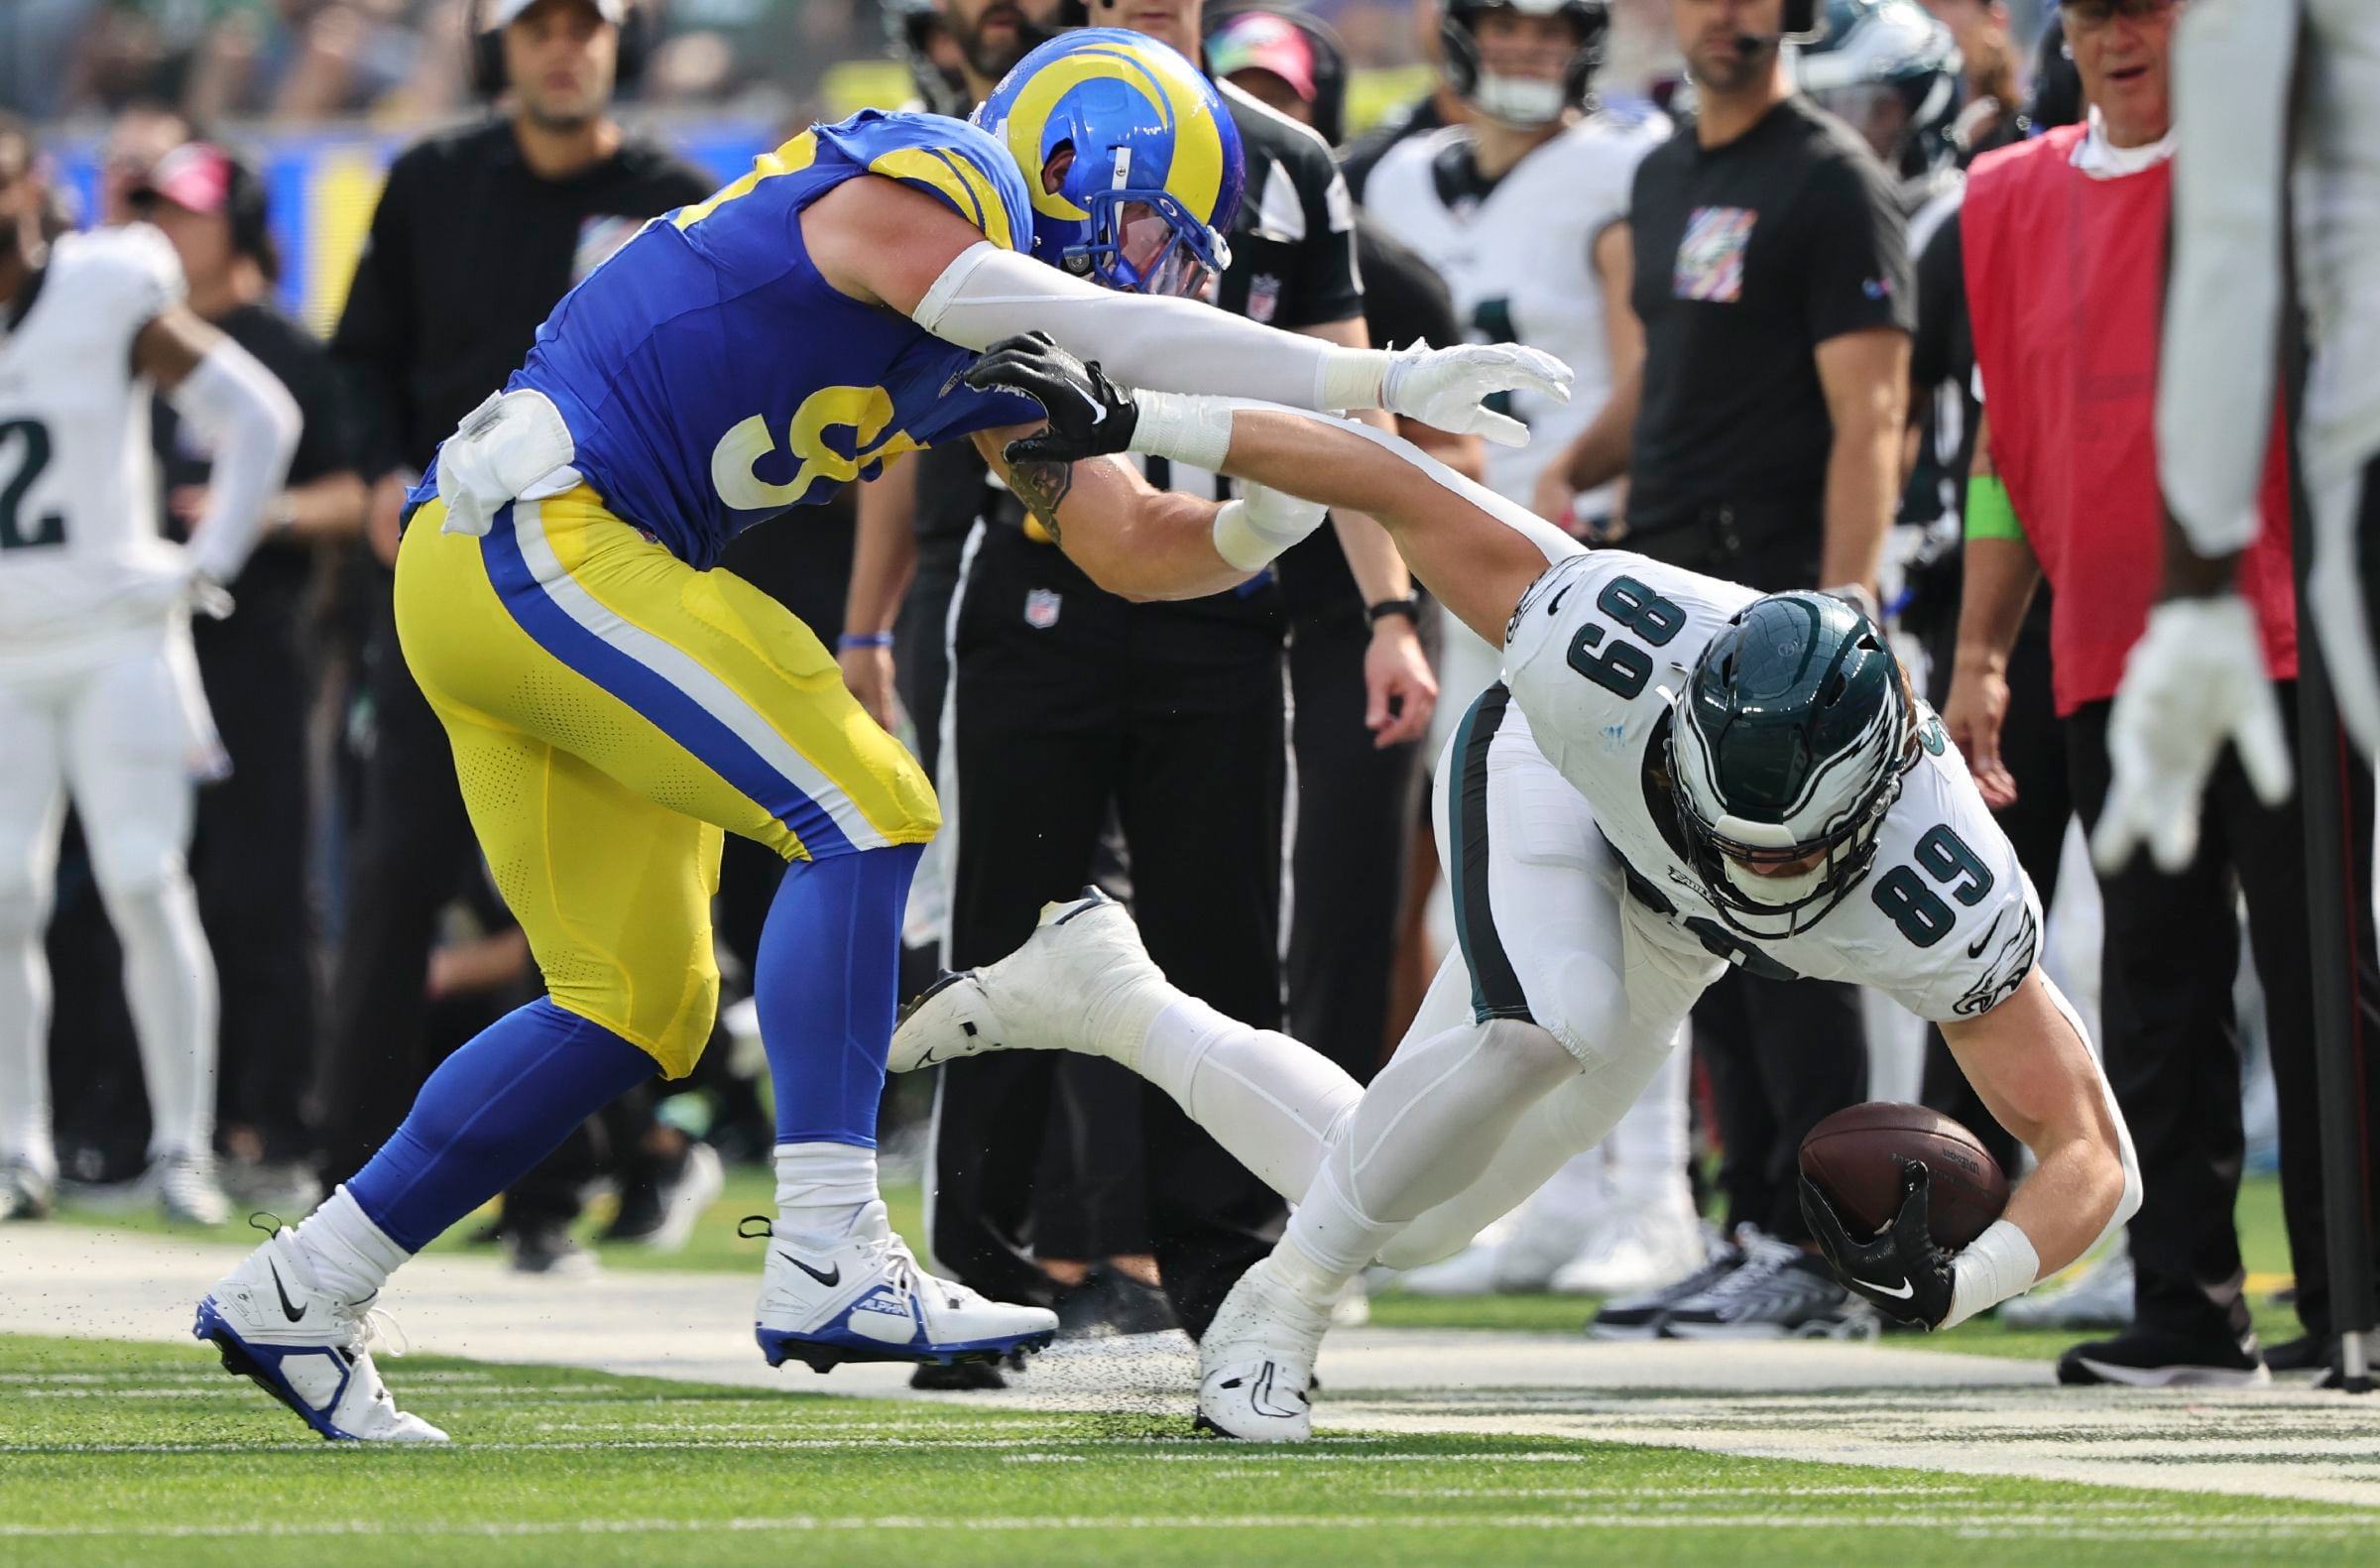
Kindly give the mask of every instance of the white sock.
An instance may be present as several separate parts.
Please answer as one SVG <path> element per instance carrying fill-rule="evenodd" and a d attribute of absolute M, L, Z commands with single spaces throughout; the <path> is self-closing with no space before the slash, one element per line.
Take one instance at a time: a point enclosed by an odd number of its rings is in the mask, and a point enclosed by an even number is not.
<path fill-rule="evenodd" d="M 1580 1070 L 1578 1062 L 1551 1035 L 1533 1024 L 1497 1020 L 1460 1025 L 1400 1050 L 1359 1101 L 1286 1230 L 1282 1252 L 1292 1247 L 1316 1267 L 1304 1288 L 1336 1290 L 1374 1259 L 1407 1224 L 1475 1184 L 1524 1112 Z"/>
<path fill-rule="evenodd" d="M 210 1154 L 214 1123 L 218 1004 L 216 972 L 200 921 L 192 887 L 185 873 L 178 872 L 156 887 L 136 893 L 107 895 L 106 907 L 124 951 L 124 985 L 142 1059 L 153 1124 L 150 1157 Z"/>
<path fill-rule="evenodd" d="M 1319 1167 L 1333 1132 L 1362 1096 L 1364 1088 L 1328 1057 L 1277 1031 L 1255 1029 L 1193 998 L 1184 997 L 1167 1007 L 1148 1028 L 1137 1068 L 1143 1077 L 1175 1099 L 1190 1119 L 1275 1191 L 1293 1202 L 1302 1200 Z"/>
<path fill-rule="evenodd" d="M 1617 1124 L 1604 1146 L 1609 1157 L 1608 1172 L 1613 1201 L 1631 1210 L 1669 1204 L 1692 1204 L 1687 1169 L 1689 1154 L 1688 1052 L 1673 1049 Z"/>
<path fill-rule="evenodd" d="M 776 1145 L 774 1157 L 776 1174 L 777 1233 L 819 1248 L 832 1247 L 853 1233 L 873 1209 L 880 1209 L 876 1150 L 829 1141 Z"/>
<path fill-rule="evenodd" d="M 369 1299 L 381 1288 L 390 1274 L 413 1255 L 387 1236 L 364 1212 L 343 1183 L 332 1195 L 295 1229 L 295 1239 L 305 1251 L 321 1287 L 352 1306 Z"/>
<path fill-rule="evenodd" d="M 29 896 L 0 903 L 0 1160 L 24 1158 L 51 1179 L 56 1176 L 47 1058 L 53 990 L 42 939 L 47 901 Z"/>

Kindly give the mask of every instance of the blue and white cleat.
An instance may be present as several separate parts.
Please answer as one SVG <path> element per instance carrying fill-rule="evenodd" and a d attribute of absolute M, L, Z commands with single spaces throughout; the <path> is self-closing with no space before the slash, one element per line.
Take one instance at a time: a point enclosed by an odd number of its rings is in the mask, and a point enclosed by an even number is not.
<path fill-rule="evenodd" d="M 373 1331 L 366 1315 L 371 1302 L 344 1303 L 318 1285 L 306 1257 L 291 1230 L 283 1228 L 269 1238 L 199 1302 L 193 1336 L 217 1346 L 226 1370 L 249 1378 L 328 1440 L 442 1443 L 448 1434 L 417 1417 L 398 1410 L 377 1373 L 369 1349 Z"/>
<path fill-rule="evenodd" d="M 897 1235 L 865 1230 L 824 1251 L 811 1251 L 782 1236 L 770 1240 L 755 1334 L 772 1368 L 796 1359 L 821 1374 L 844 1362 L 983 1363 L 1049 1346 L 1057 1330 L 1056 1314 L 1048 1309 L 991 1301 L 964 1285 L 926 1273 Z"/>

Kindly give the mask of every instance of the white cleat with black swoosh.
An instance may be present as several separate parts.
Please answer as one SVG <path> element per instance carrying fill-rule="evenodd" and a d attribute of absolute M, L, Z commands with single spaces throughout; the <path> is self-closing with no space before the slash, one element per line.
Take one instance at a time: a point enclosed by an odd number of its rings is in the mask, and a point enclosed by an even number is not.
<path fill-rule="evenodd" d="M 919 1266 L 903 1241 L 885 1226 L 880 1204 L 857 1233 L 823 1249 L 782 1235 L 770 1237 L 755 1335 L 772 1368 L 797 1359 L 821 1374 L 844 1362 L 901 1362 L 946 1365 L 996 1361 L 1048 1346 L 1057 1331 L 1057 1315 L 1048 1309 L 993 1301 L 964 1285 L 932 1275 Z"/>
<path fill-rule="evenodd" d="M 1201 1342 L 1198 1430 L 1245 1441 L 1297 1442 L 1311 1438 L 1313 1369 L 1322 1339 L 1330 1325 L 1329 1308 L 1314 1308 L 1272 1278 L 1268 1258 L 1248 1269 L 1222 1303 Z"/>
<path fill-rule="evenodd" d="M 1016 950 L 994 963 L 942 977 L 905 1010 L 895 1030 L 888 1061 L 889 1070 L 901 1073 L 1002 1049 L 1062 1049 L 1109 1057 L 1134 1068 L 1150 1023 L 1181 995 L 1148 957 L 1132 918 L 1124 906 L 1095 888 L 1076 899 L 1045 905 L 1035 929 Z"/>
<path fill-rule="evenodd" d="M 371 1358 L 371 1300 L 344 1302 L 318 1284 L 305 1252 L 292 1231 L 284 1227 L 272 1235 L 202 1299 L 197 1308 L 193 1337 L 214 1343 L 227 1370 L 249 1378 L 328 1440 L 439 1443 L 448 1441 L 445 1431 L 397 1408 Z"/>

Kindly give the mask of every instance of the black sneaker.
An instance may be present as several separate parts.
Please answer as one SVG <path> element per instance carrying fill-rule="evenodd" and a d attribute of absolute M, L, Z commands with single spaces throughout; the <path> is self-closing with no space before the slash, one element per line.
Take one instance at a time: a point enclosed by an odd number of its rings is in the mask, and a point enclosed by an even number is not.
<path fill-rule="evenodd" d="M 1701 1292 L 1675 1301 L 1661 1322 L 1659 1337 L 1666 1339 L 1758 1340 L 1813 1338 L 1872 1339 L 1880 1332 L 1881 1320 L 1872 1307 L 1843 1287 L 1823 1259 L 1770 1237 L 1754 1233 L 1743 1238 L 1744 1258 L 1738 1266 Z"/>
<path fill-rule="evenodd" d="M 2272 1378 L 2251 1330 L 2236 1342 L 2223 1338 L 2189 1337 L 2149 1328 L 2136 1328 L 2108 1340 L 2074 1346 L 2060 1358 L 2056 1374 L 2063 1385 L 2115 1385 L 2146 1387 L 2244 1387 L 2268 1386 Z"/>
<path fill-rule="evenodd" d="M 2265 1350 L 2263 1359 L 2268 1370 L 2275 1375 L 2304 1372 L 2324 1372 L 2336 1366 L 2339 1358 L 2339 1341 L 2335 1336 L 2320 1338 L 2311 1335 L 2302 1335 L 2294 1339 L 2277 1344 Z"/>
<path fill-rule="evenodd" d="M 1121 1336 L 1161 1333 L 1179 1326 L 1170 1302 L 1161 1289 L 1110 1265 L 1103 1265 L 1094 1269 L 1094 1276 L 1100 1279 L 1104 1300 L 1103 1313 L 1110 1330 Z"/>
<path fill-rule="evenodd" d="M 517 1222 L 507 1226 L 503 1238 L 511 1269 L 517 1272 L 570 1277 L 595 1273 L 597 1266 L 593 1255 L 573 1238 L 566 1227 L 550 1221 Z"/>
<path fill-rule="evenodd" d="M 1738 1241 L 1750 1231 L 1745 1226 L 1736 1241 L 1713 1239 L 1714 1248 L 1704 1266 L 1682 1279 L 1662 1288 L 1609 1300 L 1587 1325 L 1588 1337 L 1600 1340 L 1639 1340 L 1657 1337 L 1669 1309 L 1680 1301 L 1704 1292 L 1741 1265 L 1745 1256 Z"/>
<path fill-rule="evenodd" d="M 1005 1389 L 1009 1385 L 998 1363 L 968 1363 L 949 1365 L 922 1363 L 914 1368 L 908 1385 L 911 1389 L 930 1391 L 981 1391 Z"/>

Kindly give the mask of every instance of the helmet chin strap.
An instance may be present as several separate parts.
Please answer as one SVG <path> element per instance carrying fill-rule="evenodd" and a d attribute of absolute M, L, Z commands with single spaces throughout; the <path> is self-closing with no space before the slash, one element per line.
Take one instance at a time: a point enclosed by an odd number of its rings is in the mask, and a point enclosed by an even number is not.
<path fill-rule="evenodd" d="M 1557 121 L 1569 104 L 1563 83 L 1535 78 L 1508 76 L 1481 68 L 1468 101 L 1478 112 L 1510 128 L 1526 130 L 1539 128 Z"/>

